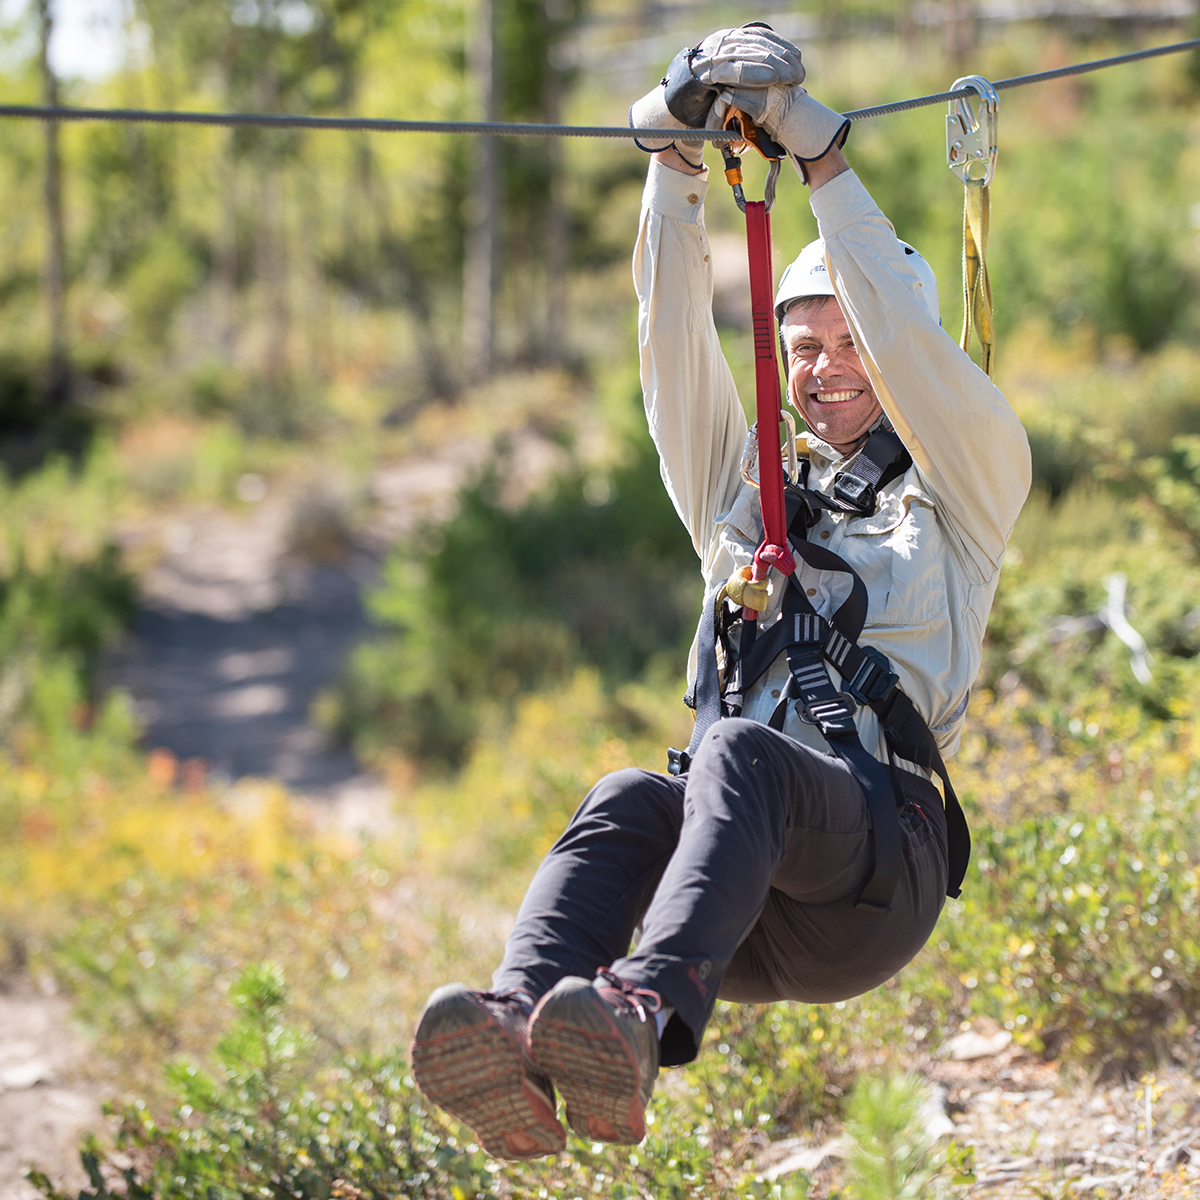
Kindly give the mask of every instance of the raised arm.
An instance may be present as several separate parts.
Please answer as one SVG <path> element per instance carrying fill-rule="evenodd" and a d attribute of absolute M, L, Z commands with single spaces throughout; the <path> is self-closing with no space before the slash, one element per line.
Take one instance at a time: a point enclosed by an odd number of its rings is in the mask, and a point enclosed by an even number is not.
<path fill-rule="evenodd" d="M 850 124 L 796 86 L 727 90 L 717 104 L 742 109 L 789 151 L 812 190 L 812 205 L 825 246 L 827 263 L 838 300 L 875 393 L 935 499 L 952 544 L 980 581 L 993 578 L 1032 477 L 1028 444 L 1020 423 L 997 389 L 932 317 L 916 294 L 917 280 L 892 227 L 847 164 L 839 150 Z"/>
<path fill-rule="evenodd" d="M 632 267 L 639 304 L 639 348 L 642 389 L 650 431 L 659 453 L 663 480 L 707 573 L 711 555 L 714 518 L 730 505 L 738 487 L 740 457 L 748 427 L 732 377 L 721 351 L 712 316 L 712 267 L 702 208 L 707 186 L 707 169 L 696 169 L 669 148 L 655 155 L 649 167 Z"/>
<path fill-rule="evenodd" d="M 961 556 L 973 563 L 983 579 L 992 576 L 1030 485 L 1030 453 L 1023 427 L 999 391 L 950 336 L 932 319 L 912 287 L 912 272 L 892 227 L 835 148 L 820 159 L 806 164 L 816 214 L 834 287 L 877 396 L 939 506 L 945 527 L 953 536 Z"/>

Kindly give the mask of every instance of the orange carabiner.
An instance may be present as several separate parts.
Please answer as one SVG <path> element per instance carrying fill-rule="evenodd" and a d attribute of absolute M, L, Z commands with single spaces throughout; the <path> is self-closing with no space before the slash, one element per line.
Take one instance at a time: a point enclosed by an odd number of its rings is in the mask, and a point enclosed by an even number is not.
<path fill-rule="evenodd" d="M 739 152 L 744 151 L 747 145 L 753 146 L 770 164 L 765 188 L 764 201 L 768 212 L 773 208 L 781 158 L 786 157 L 786 151 L 780 146 L 746 114 L 740 110 L 731 108 L 726 115 L 723 128 L 739 135 L 741 141 L 721 145 L 727 181 L 733 190 L 735 201 L 744 213 L 746 208 Z"/>

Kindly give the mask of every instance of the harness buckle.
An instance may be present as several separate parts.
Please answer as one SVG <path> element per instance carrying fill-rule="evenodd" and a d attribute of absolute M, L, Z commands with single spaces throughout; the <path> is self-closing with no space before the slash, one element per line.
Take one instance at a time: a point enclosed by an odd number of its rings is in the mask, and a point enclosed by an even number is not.
<path fill-rule="evenodd" d="M 875 487 L 868 481 L 848 472 L 842 472 L 835 478 L 833 492 L 836 498 L 852 506 L 861 514 L 867 516 L 873 515 L 877 507 L 877 495 Z"/>
<path fill-rule="evenodd" d="M 886 700 L 898 686 L 899 678 L 891 669 L 890 660 L 875 647 L 862 646 L 863 658 L 851 679 L 844 681 L 844 690 L 862 705 L 872 705 Z"/>
<path fill-rule="evenodd" d="M 855 719 L 857 708 L 854 698 L 843 692 L 838 692 L 832 697 L 803 704 L 802 712 L 826 739 L 858 734 Z"/>
<path fill-rule="evenodd" d="M 672 747 L 667 749 L 668 767 L 668 774 L 672 776 L 679 776 L 685 774 L 690 766 L 691 757 L 686 749 L 682 750 Z"/>

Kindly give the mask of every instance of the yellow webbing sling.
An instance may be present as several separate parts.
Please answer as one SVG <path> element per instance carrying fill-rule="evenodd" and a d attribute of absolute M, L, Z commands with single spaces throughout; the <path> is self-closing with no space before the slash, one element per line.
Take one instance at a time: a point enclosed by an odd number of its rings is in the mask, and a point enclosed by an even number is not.
<path fill-rule="evenodd" d="M 993 301 L 986 262 L 990 214 L 990 194 L 988 184 L 970 179 L 965 185 L 963 237 L 963 270 L 964 320 L 960 343 L 968 352 L 972 328 L 976 332 L 980 346 L 980 366 L 991 377 L 994 347 Z"/>
<path fill-rule="evenodd" d="M 986 264 L 990 218 L 990 183 L 994 175 L 997 155 L 996 135 L 998 98 L 993 86 L 980 76 L 967 76 L 956 81 L 951 90 L 967 87 L 974 89 L 980 99 L 976 112 L 966 97 L 951 101 L 947 124 L 947 159 L 949 167 L 964 182 L 963 267 L 964 322 L 960 343 L 968 352 L 973 330 L 980 344 L 980 366 L 990 377 L 993 371 L 995 338 L 992 294 Z"/>

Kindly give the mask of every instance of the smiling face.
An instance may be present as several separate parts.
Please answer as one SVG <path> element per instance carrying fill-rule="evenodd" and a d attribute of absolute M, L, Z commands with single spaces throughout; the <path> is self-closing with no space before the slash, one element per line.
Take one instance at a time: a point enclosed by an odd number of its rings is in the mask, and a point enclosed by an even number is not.
<path fill-rule="evenodd" d="M 812 432 L 843 454 L 852 452 L 882 412 L 853 341 L 849 326 L 834 296 L 800 303 L 786 313 L 781 328 L 787 359 L 789 396 Z"/>

